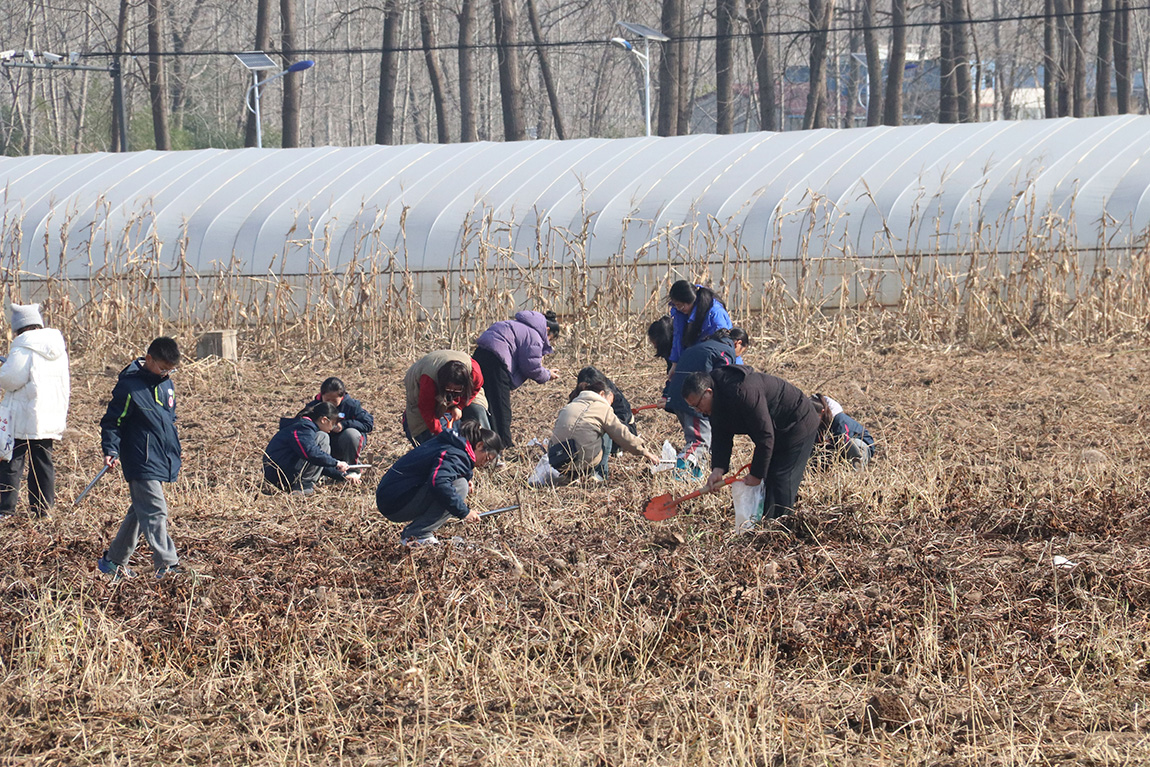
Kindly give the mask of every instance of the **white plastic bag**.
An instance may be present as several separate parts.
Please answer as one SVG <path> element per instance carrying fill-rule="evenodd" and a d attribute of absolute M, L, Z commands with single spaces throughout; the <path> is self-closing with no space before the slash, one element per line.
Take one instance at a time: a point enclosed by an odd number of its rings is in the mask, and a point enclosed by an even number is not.
<path fill-rule="evenodd" d="M 670 442 L 665 440 L 662 447 L 659 463 L 649 468 L 652 474 L 670 470 L 676 468 L 677 454 L 675 449 Z"/>
<path fill-rule="evenodd" d="M 528 484 L 533 487 L 537 487 L 552 484 L 561 477 L 560 472 L 551 467 L 549 463 L 548 455 L 544 453 L 534 469 Z"/>
<path fill-rule="evenodd" d="M 5 395 L 2 401 L 0 401 L 0 461 L 7 461 L 11 460 L 14 447 L 14 436 L 11 421 L 12 414 L 11 393 Z"/>
<path fill-rule="evenodd" d="M 762 519 L 765 496 L 765 484 L 761 482 L 755 486 L 749 486 L 740 480 L 732 483 L 732 495 L 735 512 L 735 530 L 737 534 L 751 531 Z"/>

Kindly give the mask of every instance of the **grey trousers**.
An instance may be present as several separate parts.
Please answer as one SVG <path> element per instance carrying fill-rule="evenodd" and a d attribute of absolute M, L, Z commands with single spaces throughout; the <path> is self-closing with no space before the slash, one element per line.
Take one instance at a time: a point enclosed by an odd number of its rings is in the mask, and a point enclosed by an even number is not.
<path fill-rule="evenodd" d="M 299 490 L 312 488 L 322 475 L 323 467 L 309 462 L 303 456 L 296 457 L 290 467 L 283 467 L 273 464 L 264 464 L 264 478 L 271 484 L 283 490 Z M 331 454 L 331 444 L 329 434 L 319 430 L 315 436 L 316 443 L 322 451 Z"/>
<path fill-rule="evenodd" d="M 357 464 L 365 442 L 365 437 L 359 430 L 352 428 L 345 428 L 334 434 L 330 434 L 317 433 L 317 438 L 322 434 L 330 439 L 330 454 L 335 458 L 350 464 Z"/>
<path fill-rule="evenodd" d="M 168 511 L 161 482 L 154 480 L 134 480 L 128 482 L 132 502 L 115 538 L 109 547 L 105 555 L 108 560 L 119 565 L 126 565 L 137 545 L 141 530 L 152 553 L 153 566 L 157 572 L 179 562 L 175 545 L 167 531 Z"/>
<path fill-rule="evenodd" d="M 711 427 L 709 418 L 692 409 L 688 409 L 682 412 L 676 412 L 684 433 L 684 454 L 689 457 L 702 448 L 709 451 L 711 443 Z"/>
<path fill-rule="evenodd" d="M 401 538 L 420 538 L 430 535 L 452 519 L 458 519 L 447 508 L 443 501 L 434 493 L 431 483 L 422 486 L 409 502 L 396 512 L 383 515 L 393 522 L 408 522 L 401 534 Z M 468 481 L 462 477 L 454 481 L 453 485 L 455 492 L 465 499 L 469 491 Z"/>

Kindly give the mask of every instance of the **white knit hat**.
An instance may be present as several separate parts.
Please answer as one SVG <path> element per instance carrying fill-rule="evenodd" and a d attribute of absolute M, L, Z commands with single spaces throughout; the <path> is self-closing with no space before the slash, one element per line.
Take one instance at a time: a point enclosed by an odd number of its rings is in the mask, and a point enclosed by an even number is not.
<path fill-rule="evenodd" d="M 11 326 L 14 331 L 18 331 L 26 327 L 34 325 L 43 325 L 43 320 L 40 313 L 40 304 L 21 305 L 13 303 L 10 307 L 11 321 Z"/>

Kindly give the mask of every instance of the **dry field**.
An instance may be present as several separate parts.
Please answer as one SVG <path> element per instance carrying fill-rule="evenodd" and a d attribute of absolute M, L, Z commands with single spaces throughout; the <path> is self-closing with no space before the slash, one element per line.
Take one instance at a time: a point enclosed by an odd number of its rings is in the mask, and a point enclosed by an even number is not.
<path fill-rule="evenodd" d="M 536 454 L 525 452 L 500 473 L 480 473 L 473 499 L 482 508 L 522 499 L 524 511 L 442 531 L 456 544 L 408 553 L 397 548 L 398 530 L 374 511 L 375 472 L 361 488 L 326 488 L 308 501 L 260 493 L 259 456 L 279 415 L 292 415 L 325 374 L 340 373 L 378 419 L 367 458 L 384 466 L 401 454 L 399 381 L 411 355 L 368 367 L 310 358 L 189 363 L 176 374 L 186 467 L 168 493 L 174 537 L 193 576 L 158 583 L 145 577 L 110 586 L 94 569 L 128 502 L 121 478 L 108 476 L 79 509 L 69 503 L 99 467 L 97 422 L 123 358 L 89 353 L 74 361 L 72 431 L 57 451 L 61 505 L 50 521 L 16 519 L 0 528 L 0 762 L 27 764 L 283 764 L 482 765 L 1143 764 L 1150 761 L 1150 485 L 1150 351 L 1127 344 L 984 351 L 937 346 L 752 349 L 749 362 L 839 399 L 877 435 L 882 453 L 863 477 L 842 466 L 807 476 L 797 515 L 736 538 L 728 494 L 695 502 L 675 520 L 650 524 L 638 514 L 646 498 L 676 485 L 666 474 L 652 478 L 633 456 L 616 460 L 608 484 L 537 491 L 525 486 Z M 545 436 L 580 364 L 599 363 L 638 405 L 657 395 L 662 367 L 635 349 L 604 359 L 575 359 L 570 345 L 555 356 L 566 380 L 514 393 L 519 440 Z M 656 442 L 678 437 L 672 416 L 643 413 L 640 430 Z M 146 545 L 133 563 L 147 571 Z"/>

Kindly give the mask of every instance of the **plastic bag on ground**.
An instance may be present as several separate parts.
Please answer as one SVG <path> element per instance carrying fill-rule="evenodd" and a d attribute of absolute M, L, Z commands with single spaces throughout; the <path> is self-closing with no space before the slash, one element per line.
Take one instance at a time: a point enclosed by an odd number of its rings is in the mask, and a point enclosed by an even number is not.
<path fill-rule="evenodd" d="M 652 474 L 674 469 L 676 467 L 677 455 L 676 451 L 669 441 L 665 440 L 661 450 L 660 459 L 658 464 L 649 468 Z"/>
<path fill-rule="evenodd" d="M 737 534 L 751 531 L 762 519 L 765 496 L 765 484 L 761 482 L 755 486 L 749 486 L 741 481 L 736 481 L 731 485 L 735 514 L 735 530 Z"/>
<path fill-rule="evenodd" d="M 553 484 L 561 477 L 560 472 L 551 467 L 548 459 L 548 455 L 544 453 L 534 469 L 532 475 L 529 480 L 529 485 L 533 487 L 538 487 Z"/>

